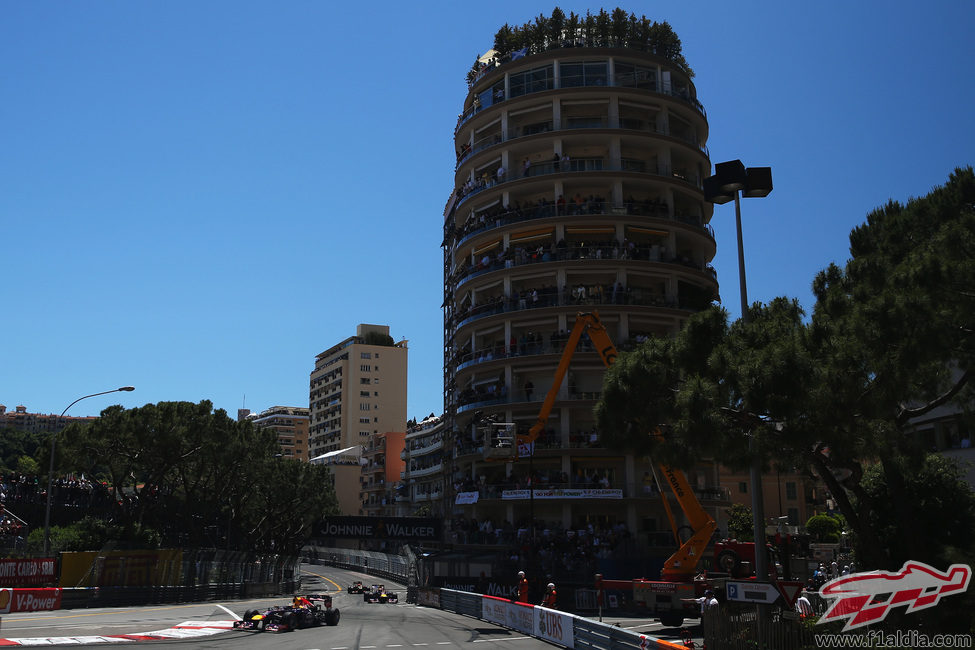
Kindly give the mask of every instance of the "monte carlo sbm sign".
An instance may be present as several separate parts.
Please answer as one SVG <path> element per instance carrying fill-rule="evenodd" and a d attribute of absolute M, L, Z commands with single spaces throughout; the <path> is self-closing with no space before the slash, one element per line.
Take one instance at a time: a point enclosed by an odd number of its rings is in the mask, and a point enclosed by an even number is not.
<path fill-rule="evenodd" d="M 318 529 L 316 536 L 321 537 L 416 541 L 440 541 L 442 520 L 431 518 L 409 517 L 379 517 L 333 516 L 324 518 Z"/>

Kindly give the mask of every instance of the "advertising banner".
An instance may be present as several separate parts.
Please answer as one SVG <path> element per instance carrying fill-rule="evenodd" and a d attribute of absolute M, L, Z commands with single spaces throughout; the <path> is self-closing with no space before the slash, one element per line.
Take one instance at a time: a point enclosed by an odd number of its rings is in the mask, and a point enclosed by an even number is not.
<path fill-rule="evenodd" d="M 55 581 L 55 560 L 51 558 L 36 558 L 32 559 L 0 559 L 0 586 L 20 586 L 41 584 Z"/>
<path fill-rule="evenodd" d="M 435 541 L 440 539 L 443 519 L 416 517 L 376 517 L 354 516 L 331 516 L 324 519 L 316 532 L 317 536 L 322 537 L 354 538 L 361 539 Z"/>
<path fill-rule="evenodd" d="M 507 619 L 507 627 L 527 634 L 531 634 L 534 627 L 534 616 L 533 611 L 535 607 L 531 605 L 516 602 L 514 603 L 509 603 L 509 607 L 506 613 Z"/>
<path fill-rule="evenodd" d="M 511 604 L 511 600 L 487 596 L 482 597 L 482 616 L 485 620 L 501 626 L 508 627 L 507 618 L 507 613 Z"/>
<path fill-rule="evenodd" d="M 558 489 L 547 489 L 539 488 L 534 490 L 534 495 L 527 489 L 502 491 L 502 500 L 541 499 L 574 498 L 623 499 L 622 489 L 588 489 L 580 488 Z"/>
<path fill-rule="evenodd" d="M 60 609 L 62 589 L 58 588 L 30 588 L 20 589 L 0 588 L 0 613 L 43 611 L 51 611 Z"/>
<path fill-rule="evenodd" d="M 182 572 L 182 553 L 180 549 L 159 549 L 136 551 L 97 551 L 65 552 L 61 554 L 61 572 L 59 584 L 63 587 L 86 586 L 157 586 L 180 583 Z"/>
<path fill-rule="evenodd" d="M 457 493 L 455 500 L 455 504 L 473 504 L 478 502 L 479 493 L 475 491 L 473 492 L 461 492 Z"/>
<path fill-rule="evenodd" d="M 540 607 L 534 607 L 534 634 L 543 639 L 562 646 L 570 648 L 574 647 L 573 623 L 572 616 L 558 611 Z"/>

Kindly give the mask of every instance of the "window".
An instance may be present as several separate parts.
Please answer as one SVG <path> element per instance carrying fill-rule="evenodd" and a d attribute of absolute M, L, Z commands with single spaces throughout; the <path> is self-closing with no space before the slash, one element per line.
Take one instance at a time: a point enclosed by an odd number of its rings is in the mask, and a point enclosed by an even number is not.
<path fill-rule="evenodd" d="M 359 422 L 363 424 L 367 424 L 371 422 L 370 418 L 366 417 L 360 417 Z"/>
<path fill-rule="evenodd" d="M 560 65 L 560 88 L 587 86 L 607 86 L 607 62 L 599 62 L 567 63 Z"/>
<path fill-rule="evenodd" d="M 795 482 L 786 482 L 786 498 L 789 500 L 797 500 L 797 486 Z"/>
<path fill-rule="evenodd" d="M 791 525 L 799 525 L 799 510 L 796 508 L 788 508 L 788 523 Z"/>
<path fill-rule="evenodd" d="M 370 380 L 367 376 L 366 378 L 360 378 L 360 384 L 370 384 Z"/>
<path fill-rule="evenodd" d="M 360 403 L 359 407 L 361 412 L 362 411 L 369 411 L 370 409 L 370 404 L 368 403 Z"/>
<path fill-rule="evenodd" d="M 511 99 L 520 96 L 531 93 L 554 89 L 553 67 L 551 64 L 542 67 L 510 75 L 509 81 L 509 93 Z"/>
<path fill-rule="evenodd" d="M 369 352 L 361 352 L 360 354 L 360 358 L 363 359 L 371 359 L 373 355 Z"/>
<path fill-rule="evenodd" d="M 619 62 L 614 63 L 614 85 L 619 86 L 645 89 L 648 90 L 656 90 L 656 69 L 641 67 Z"/>
<path fill-rule="evenodd" d="M 368 397 L 370 396 L 370 392 L 367 390 L 363 390 L 365 391 L 360 391 L 360 397 Z"/>
<path fill-rule="evenodd" d="M 379 378 L 373 378 L 372 384 L 378 384 L 379 382 Z"/>
<path fill-rule="evenodd" d="M 739 482 L 738 486 L 739 490 L 739 492 L 744 494 L 748 492 L 748 486 L 746 482 Z"/>
<path fill-rule="evenodd" d="M 360 371 L 363 372 L 371 372 L 371 366 L 366 364 L 364 364 L 360 366 Z"/>
<path fill-rule="evenodd" d="M 374 391 L 374 394 L 372 394 L 376 397 L 380 396 L 379 395 L 378 391 Z"/>

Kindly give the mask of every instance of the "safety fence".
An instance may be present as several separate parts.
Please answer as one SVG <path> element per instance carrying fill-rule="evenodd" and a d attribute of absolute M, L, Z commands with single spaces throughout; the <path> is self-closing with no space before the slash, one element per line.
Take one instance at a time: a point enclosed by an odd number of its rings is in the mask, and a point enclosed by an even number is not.
<path fill-rule="evenodd" d="M 670 649 L 686 648 L 684 645 L 627 630 L 580 616 L 525 603 L 513 602 L 509 599 L 447 589 L 421 589 L 419 591 L 419 604 L 442 609 L 484 620 L 568 648 L 582 648 L 606 650 L 641 649 L 651 648 Z"/>
<path fill-rule="evenodd" d="M 313 546 L 306 546 L 302 551 L 302 560 L 312 564 L 324 564 L 358 571 L 404 584 L 408 584 L 411 573 L 411 561 L 407 554 L 400 555 L 381 552 L 329 547 Z M 415 555 L 412 564 L 412 571 L 415 572 Z"/>
<path fill-rule="evenodd" d="M 704 640 L 709 650 L 751 650 L 755 648 L 757 639 L 763 639 L 766 647 L 778 650 L 795 650 L 817 647 L 815 630 L 810 626 L 803 624 L 797 615 L 782 616 L 779 612 L 771 612 L 767 618 L 760 619 L 753 608 L 748 612 L 736 607 L 733 611 L 729 608 L 705 613 L 702 622 Z"/>

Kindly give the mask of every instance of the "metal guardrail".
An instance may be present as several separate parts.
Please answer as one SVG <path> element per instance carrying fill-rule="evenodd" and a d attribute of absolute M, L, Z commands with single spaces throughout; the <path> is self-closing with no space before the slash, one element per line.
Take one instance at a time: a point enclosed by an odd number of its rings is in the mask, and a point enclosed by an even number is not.
<path fill-rule="evenodd" d="M 534 609 L 572 619 L 572 648 L 584 648 L 600 650 L 622 650 L 654 648 L 669 649 L 683 648 L 684 646 L 651 636 L 641 634 L 565 612 L 553 612 L 537 605 Z M 479 594 L 447 589 L 439 589 L 439 607 L 444 610 L 474 617 L 483 620 L 488 620 L 483 614 L 482 605 L 485 597 Z M 540 634 L 540 630 L 532 629 L 531 636 L 535 638 L 545 638 Z"/>

